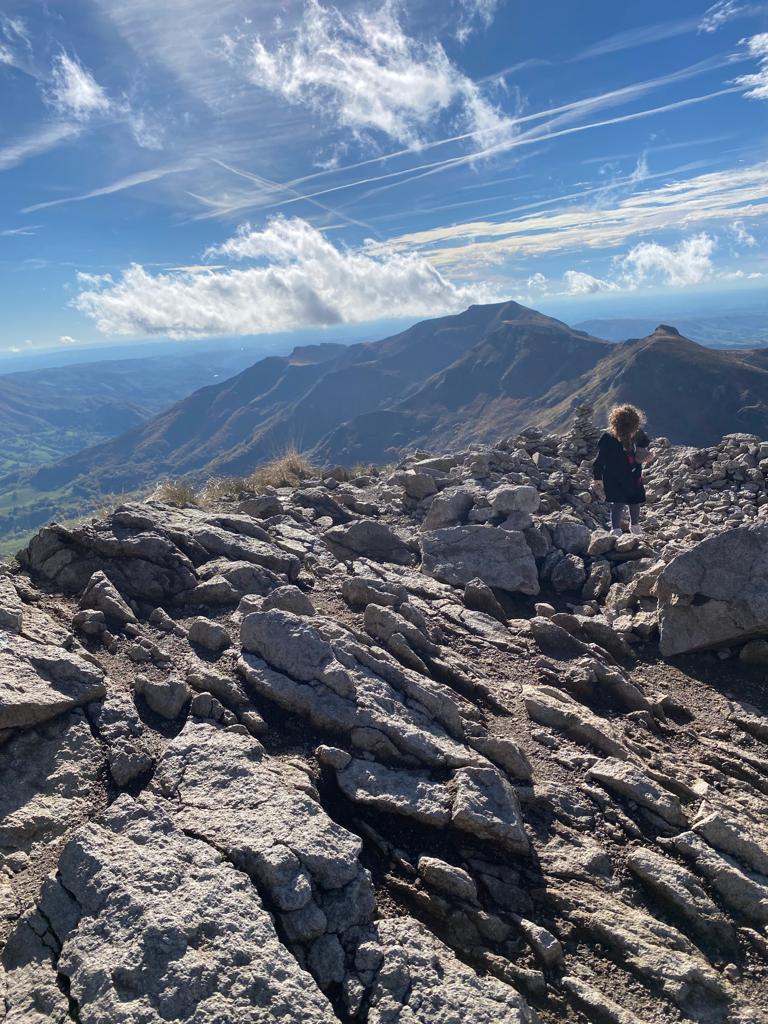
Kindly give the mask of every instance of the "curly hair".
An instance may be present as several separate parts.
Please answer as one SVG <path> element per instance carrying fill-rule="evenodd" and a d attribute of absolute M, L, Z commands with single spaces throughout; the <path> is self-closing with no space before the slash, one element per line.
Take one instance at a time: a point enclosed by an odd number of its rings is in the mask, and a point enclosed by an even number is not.
<path fill-rule="evenodd" d="M 645 423 L 645 415 L 641 410 L 630 404 L 625 404 L 612 407 L 609 415 L 609 430 L 616 438 L 624 444 L 629 444 Z"/>

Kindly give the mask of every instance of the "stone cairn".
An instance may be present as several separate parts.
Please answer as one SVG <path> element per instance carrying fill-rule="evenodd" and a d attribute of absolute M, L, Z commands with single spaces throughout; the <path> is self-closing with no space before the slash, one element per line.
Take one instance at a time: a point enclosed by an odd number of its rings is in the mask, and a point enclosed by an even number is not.
<path fill-rule="evenodd" d="M 592 403 L 582 403 L 577 407 L 573 424 L 571 430 L 562 438 L 559 448 L 559 455 L 578 465 L 582 460 L 594 458 L 601 432 L 594 424 L 594 408 Z"/>

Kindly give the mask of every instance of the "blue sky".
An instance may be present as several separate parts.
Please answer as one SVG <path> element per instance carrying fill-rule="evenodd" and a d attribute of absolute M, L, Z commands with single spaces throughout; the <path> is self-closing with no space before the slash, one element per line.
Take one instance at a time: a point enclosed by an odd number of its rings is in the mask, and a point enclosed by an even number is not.
<path fill-rule="evenodd" d="M 171 338 L 246 337 L 357 323 L 374 337 L 378 322 L 455 312 L 472 302 L 514 298 L 537 307 L 593 316 L 600 305 L 616 310 L 740 293 L 746 303 L 764 295 L 768 274 L 768 4 L 738 0 L 657 2 L 490 0 L 368 0 L 364 3 L 277 0 L 0 0 L 0 302 L 0 351 Z"/>

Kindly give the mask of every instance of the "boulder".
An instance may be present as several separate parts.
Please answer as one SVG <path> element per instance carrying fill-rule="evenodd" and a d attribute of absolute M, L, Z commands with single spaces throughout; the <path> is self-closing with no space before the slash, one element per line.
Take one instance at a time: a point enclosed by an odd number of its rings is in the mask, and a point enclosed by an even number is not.
<path fill-rule="evenodd" d="M 538 577 L 534 558 L 523 534 L 480 525 L 471 525 L 430 531 L 421 536 L 423 571 L 441 581 L 462 588 L 473 579 L 479 578 L 490 587 L 532 595 L 539 594 Z"/>
<path fill-rule="evenodd" d="M 0 574 L 0 629 L 20 633 L 22 629 L 23 605 L 10 577 Z"/>
<path fill-rule="evenodd" d="M 733 644 L 768 634 L 768 525 L 729 530 L 708 538 L 674 558 L 662 572 L 658 582 L 660 645 L 662 655 L 669 656 L 710 647 Z"/>
<path fill-rule="evenodd" d="M 298 615 L 311 616 L 315 615 L 315 609 L 309 597 L 295 585 L 289 585 L 276 588 L 264 599 L 262 607 L 265 612 L 271 609 L 281 609 Z"/>
<path fill-rule="evenodd" d="M 188 631 L 188 640 L 194 645 L 215 653 L 225 650 L 233 644 L 229 633 L 225 626 L 204 617 L 198 617 L 191 624 Z"/>
<path fill-rule="evenodd" d="M 488 500 L 495 513 L 506 515 L 513 513 L 533 513 L 539 510 L 540 498 L 537 488 L 527 485 L 501 485 L 488 494 Z"/>
<path fill-rule="evenodd" d="M 87 661 L 58 647 L 34 643 L 10 633 L 7 640 L 0 648 L 0 730 L 12 728 L 27 728 L 74 708 L 102 698 L 106 692 L 104 672 Z"/>
<path fill-rule="evenodd" d="M 462 486 L 458 487 L 448 488 L 435 496 L 430 506 L 424 521 L 424 529 L 429 530 L 460 525 L 464 523 L 476 499 L 476 493 L 473 487 Z"/>
<path fill-rule="evenodd" d="M 137 675 L 134 684 L 135 691 L 138 695 L 142 695 L 151 709 L 164 718 L 172 720 L 178 717 L 184 707 L 191 700 L 191 691 L 189 685 L 183 680 L 176 678 L 164 678 L 160 680 L 151 679 L 142 675 Z"/>
<path fill-rule="evenodd" d="M 93 574 L 81 596 L 79 604 L 81 609 L 91 609 L 100 611 L 111 621 L 121 626 L 128 623 L 137 622 L 135 614 L 103 571 L 99 570 Z"/>
<path fill-rule="evenodd" d="M 592 535 L 590 529 L 581 522 L 570 519 L 560 518 L 548 523 L 555 547 L 565 552 L 578 555 L 586 553 L 590 543 Z"/>
<path fill-rule="evenodd" d="M 400 536 L 390 526 L 371 519 L 362 519 L 345 526 L 336 526 L 324 532 L 323 538 L 327 546 L 336 557 L 343 561 L 349 561 L 361 556 L 378 562 L 390 562 L 402 565 L 411 565 L 415 561 L 413 553 Z"/>

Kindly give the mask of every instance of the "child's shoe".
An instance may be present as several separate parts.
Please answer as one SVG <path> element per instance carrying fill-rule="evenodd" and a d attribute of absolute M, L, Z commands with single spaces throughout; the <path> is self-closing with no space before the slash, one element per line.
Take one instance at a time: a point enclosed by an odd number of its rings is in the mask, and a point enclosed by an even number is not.
<path fill-rule="evenodd" d="M 620 528 L 615 528 L 610 531 L 612 536 L 616 537 L 620 537 L 623 536 L 623 530 Z"/>
<path fill-rule="evenodd" d="M 638 536 L 642 536 L 644 534 L 643 527 L 639 524 L 633 524 L 630 528 L 630 532 L 634 535 Z"/>

